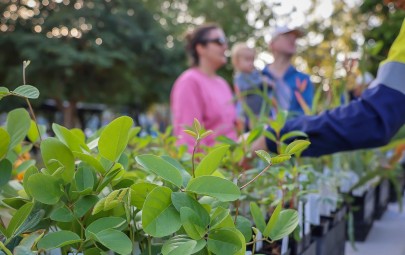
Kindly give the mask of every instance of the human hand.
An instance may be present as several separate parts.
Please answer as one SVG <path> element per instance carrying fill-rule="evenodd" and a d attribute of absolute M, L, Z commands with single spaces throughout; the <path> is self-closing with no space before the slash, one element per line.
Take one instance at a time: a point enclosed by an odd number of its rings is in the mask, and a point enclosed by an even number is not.
<path fill-rule="evenodd" d="M 394 3 L 397 8 L 405 10 L 405 0 L 384 0 L 384 4 Z"/>

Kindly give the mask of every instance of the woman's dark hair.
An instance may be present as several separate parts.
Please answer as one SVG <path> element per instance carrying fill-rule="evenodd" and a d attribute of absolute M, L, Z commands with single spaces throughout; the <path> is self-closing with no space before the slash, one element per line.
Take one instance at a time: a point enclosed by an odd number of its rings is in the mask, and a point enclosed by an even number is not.
<path fill-rule="evenodd" d="M 212 30 L 217 29 L 220 27 L 218 25 L 213 23 L 208 23 L 210 24 L 205 24 L 198 27 L 192 31 L 187 34 L 185 38 L 187 42 L 186 46 L 186 50 L 190 58 L 191 66 L 197 66 L 199 63 L 199 57 L 196 50 L 196 46 L 199 44 L 203 44 L 207 37 L 207 34 Z"/>

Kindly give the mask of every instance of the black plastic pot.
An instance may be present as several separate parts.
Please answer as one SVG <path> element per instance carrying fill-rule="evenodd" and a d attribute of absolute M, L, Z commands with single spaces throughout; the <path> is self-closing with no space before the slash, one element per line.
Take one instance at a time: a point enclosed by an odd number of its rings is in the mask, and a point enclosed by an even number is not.
<path fill-rule="evenodd" d="M 387 179 L 383 179 L 376 188 L 375 197 L 376 201 L 375 202 L 375 207 L 374 218 L 378 220 L 379 219 L 380 219 L 386 210 L 387 209 L 390 197 L 390 183 Z"/>
<path fill-rule="evenodd" d="M 361 196 L 353 196 L 354 200 L 351 206 L 356 209 L 353 213 L 354 231 L 354 237 L 355 241 L 359 241 L 361 242 L 365 241 L 372 226 L 374 221 L 375 197 L 375 189 L 376 188 L 372 187 Z"/>
<path fill-rule="evenodd" d="M 316 255 L 345 255 L 346 231 L 346 221 L 342 220 L 330 229 L 325 235 L 321 236 L 315 236 L 313 237 L 316 244 Z"/>

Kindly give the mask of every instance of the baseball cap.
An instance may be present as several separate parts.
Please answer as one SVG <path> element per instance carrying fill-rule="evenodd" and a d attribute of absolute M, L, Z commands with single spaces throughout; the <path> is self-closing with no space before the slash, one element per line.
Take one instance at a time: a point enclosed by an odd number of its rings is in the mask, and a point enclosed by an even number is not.
<path fill-rule="evenodd" d="M 302 37 L 304 33 L 303 32 L 303 31 L 298 28 L 292 28 L 285 26 L 280 26 L 275 28 L 271 35 L 271 40 L 273 40 L 279 36 L 280 35 L 292 32 L 293 33 L 295 33 L 297 37 Z"/>

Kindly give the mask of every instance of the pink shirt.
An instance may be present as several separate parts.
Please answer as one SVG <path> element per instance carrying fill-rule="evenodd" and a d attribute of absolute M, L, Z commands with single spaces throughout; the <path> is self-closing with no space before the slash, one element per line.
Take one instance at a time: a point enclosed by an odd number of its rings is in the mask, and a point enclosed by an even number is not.
<path fill-rule="evenodd" d="M 178 77 L 172 89 L 171 96 L 171 103 L 172 121 L 174 129 L 174 135 L 178 137 L 178 144 L 187 144 L 190 152 L 193 147 L 195 142 L 194 138 L 183 132 L 186 126 L 192 126 L 194 118 L 198 119 L 202 126 L 207 130 L 212 130 L 214 133 L 203 139 L 202 144 L 210 146 L 214 144 L 216 136 L 224 135 L 231 139 L 236 140 L 237 136 L 235 127 L 236 119 L 236 113 L 232 92 L 227 82 L 220 76 L 211 77 L 206 75 L 196 68 L 189 68 Z"/>

